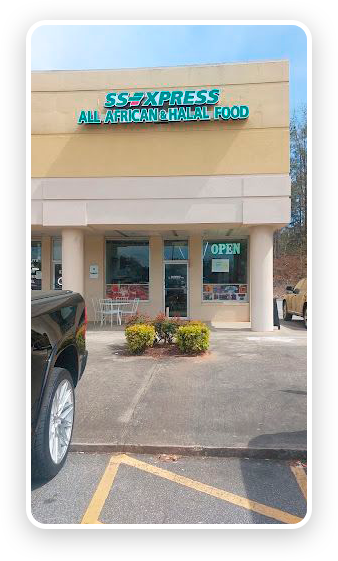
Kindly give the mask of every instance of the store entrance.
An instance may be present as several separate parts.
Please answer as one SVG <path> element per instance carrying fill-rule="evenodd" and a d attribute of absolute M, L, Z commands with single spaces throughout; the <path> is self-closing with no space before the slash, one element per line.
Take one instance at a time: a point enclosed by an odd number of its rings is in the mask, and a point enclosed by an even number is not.
<path fill-rule="evenodd" d="M 165 268 L 164 281 L 164 292 L 165 312 L 169 311 L 169 316 L 171 317 L 178 316 L 184 318 L 188 317 L 188 262 L 177 261 L 175 262 L 173 262 L 163 264 Z"/>

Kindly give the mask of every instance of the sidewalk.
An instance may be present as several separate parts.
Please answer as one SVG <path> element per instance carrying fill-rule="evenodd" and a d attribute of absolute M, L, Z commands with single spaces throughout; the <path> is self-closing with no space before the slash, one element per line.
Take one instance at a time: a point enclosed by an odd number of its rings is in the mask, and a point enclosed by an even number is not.
<path fill-rule="evenodd" d="M 278 457 L 288 456 L 306 450 L 306 332 L 301 321 L 292 321 L 271 333 L 254 333 L 249 330 L 212 329 L 210 355 L 199 357 L 180 357 L 160 358 L 123 356 L 124 334 L 122 328 L 88 330 L 87 337 L 89 355 L 86 371 L 76 391 L 76 419 L 72 442 L 72 450 L 131 451 L 157 452 L 157 450 L 178 451 L 183 447 L 209 450 L 211 455 L 232 450 L 250 455 L 250 450 L 269 450 Z"/>

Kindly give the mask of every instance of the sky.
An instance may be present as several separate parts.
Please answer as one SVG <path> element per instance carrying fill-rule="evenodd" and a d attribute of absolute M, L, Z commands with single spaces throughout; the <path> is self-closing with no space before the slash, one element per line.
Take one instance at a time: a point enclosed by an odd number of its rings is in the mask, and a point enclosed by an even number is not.
<path fill-rule="evenodd" d="M 36 29 L 32 34 L 31 65 L 33 70 L 82 70 L 173 66 L 191 64 L 203 64 L 273 60 L 290 60 L 290 113 L 306 102 L 306 85 L 307 39 L 304 30 L 294 25 L 94 25 L 44 25 Z"/>

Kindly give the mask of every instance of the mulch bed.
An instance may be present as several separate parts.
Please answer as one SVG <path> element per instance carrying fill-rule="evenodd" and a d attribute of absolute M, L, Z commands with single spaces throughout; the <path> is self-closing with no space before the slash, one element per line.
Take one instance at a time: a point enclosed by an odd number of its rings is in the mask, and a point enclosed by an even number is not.
<path fill-rule="evenodd" d="M 121 356 L 130 357 L 142 356 L 147 357 L 151 357 L 157 359 L 165 358 L 170 357 L 206 357 L 210 355 L 210 350 L 202 353 L 184 353 L 175 345 L 164 345 L 162 344 L 147 348 L 143 353 L 139 354 L 134 354 L 130 352 L 126 346 L 111 346 L 113 354 Z"/>
<path fill-rule="evenodd" d="M 203 356 L 209 354 L 209 351 L 201 353 L 185 353 L 180 350 L 176 345 L 155 345 L 154 347 L 150 347 L 146 349 L 143 355 L 148 356 L 155 358 L 178 357 L 190 357 Z"/>

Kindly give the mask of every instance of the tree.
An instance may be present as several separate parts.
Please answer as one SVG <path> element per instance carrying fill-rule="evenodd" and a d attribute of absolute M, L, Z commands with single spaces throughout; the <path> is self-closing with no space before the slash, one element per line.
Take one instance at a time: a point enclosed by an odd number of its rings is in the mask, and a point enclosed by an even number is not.
<path fill-rule="evenodd" d="M 274 242 L 274 254 L 277 259 L 282 255 L 298 255 L 301 263 L 301 275 L 305 277 L 306 271 L 307 231 L 307 115 L 306 106 L 301 106 L 298 110 L 293 113 L 290 123 L 290 165 L 291 187 L 291 220 L 289 225 L 281 230 L 275 233 Z"/>

